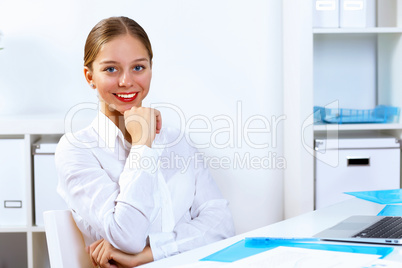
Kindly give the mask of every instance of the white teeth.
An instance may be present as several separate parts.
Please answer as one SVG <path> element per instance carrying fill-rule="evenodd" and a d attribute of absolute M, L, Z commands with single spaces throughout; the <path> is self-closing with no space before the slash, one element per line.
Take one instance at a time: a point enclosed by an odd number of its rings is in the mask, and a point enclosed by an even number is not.
<path fill-rule="evenodd" d="M 132 93 L 134 94 L 115 94 L 119 97 L 124 98 L 130 98 L 134 97 L 137 93 Z"/>

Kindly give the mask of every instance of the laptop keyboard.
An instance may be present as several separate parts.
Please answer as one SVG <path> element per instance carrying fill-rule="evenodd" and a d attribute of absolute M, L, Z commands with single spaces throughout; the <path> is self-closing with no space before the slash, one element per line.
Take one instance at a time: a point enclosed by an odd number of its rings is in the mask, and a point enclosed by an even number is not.
<path fill-rule="evenodd" d="M 352 237 L 361 238 L 402 238 L 402 217 L 385 217 L 357 234 Z"/>

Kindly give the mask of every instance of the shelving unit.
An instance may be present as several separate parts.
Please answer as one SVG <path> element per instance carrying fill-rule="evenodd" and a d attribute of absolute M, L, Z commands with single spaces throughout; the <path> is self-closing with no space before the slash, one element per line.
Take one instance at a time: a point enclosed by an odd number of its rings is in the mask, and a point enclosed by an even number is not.
<path fill-rule="evenodd" d="M 399 9 L 402 3 L 400 0 L 389 0 L 385 1 L 379 0 L 377 4 L 377 27 L 363 28 L 312 28 L 313 48 L 313 78 L 314 106 L 330 106 L 335 104 L 336 108 L 357 109 L 372 109 L 378 105 L 388 105 L 402 108 L 402 45 L 401 41 L 402 33 L 401 22 L 402 13 Z M 321 137 L 333 138 L 353 136 L 362 138 L 369 134 L 373 135 L 384 134 L 400 139 L 402 138 L 401 114 L 398 122 L 385 124 L 381 123 L 365 124 L 358 123 L 354 124 L 315 124 L 313 128 L 314 134 L 314 139 Z M 344 180 L 352 183 L 357 180 L 348 180 L 347 175 L 357 170 L 343 167 L 343 162 L 337 166 L 326 168 L 335 174 L 342 174 L 338 181 Z M 316 185 L 318 181 L 330 184 L 330 179 L 314 174 Z M 394 184 L 401 180 L 399 171 L 395 171 L 391 176 Z M 323 166 L 318 152 L 315 166 L 315 170 Z M 367 184 L 355 185 L 352 187 L 374 187 L 367 182 Z M 366 153 L 375 155 L 379 150 L 370 150 L 366 148 Z M 341 188 L 345 185 L 331 184 L 334 188 Z M 366 173 L 368 168 L 359 170 Z M 378 180 L 372 180 L 373 185 Z M 381 171 L 384 175 L 387 170 Z M 377 172 L 381 166 L 377 166 Z M 384 181 L 383 184 L 390 183 Z M 379 183 L 376 187 L 381 187 Z M 315 196 L 319 196 L 318 191 Z"/>
<path fill-rule="evenodd" d="M 324 94 L 331 90 L 333 99 L 327 102 L 338 101 L 340 108 L 353 108 L 362 104 L 366 110 L 380 104 L 395 106 L 402 108 L 402 66 L 402 46 L 401 42 L 402 30 L 401 24 L 402 16 L 400 9 L 402 1 L 398 0 L 389 0 L 385 1 L 377 1 L 377 27 L 363 28 L 312 28 L 313 48 L 314 57 L 316 54 L 328 61 L 324 63 L 315 58 L 313 63 L 314 95 L 314 106 L 320 102 L 317 92 L 324 90 Z M 336 130 L 341 132 L 346 131 L 377 131 L 390 133 L 390 131 L 399 138 L 401 137 L 402 124 L 398 122 L 391 124 L 352 124 L 330 125 L 319 124 L 314 126 L 314 131 L 330 131 Z M 336 82 L 335 75 L 321 78 L 323 73 L 322 69 L 329 69 L 329 72 L 345 74 L 347 68 L 349 73 L 353 72 L 352 67 L 347 66 L 348 60 L 352 62 L 355 72 L 355 79 L 348 75 L 346 84 L 341 81 L 344 77 L 339 77 Z M 323 85 L 326 78 L 332 84 L 326 92 Z M 341 107 L 344 103 L 356 106 L 350 107 Z M 369 60 L 359 63 L 359 59 L 364 58 Z M 335 90 L 339 84 L 339 95 Z M 362 80 L 366 80 L 370 83 L 363 84 Z M 341 91 L 349 86 L 350 90 Z M 357 91 L 358 95 L 352 95 Z M 318 104 L 324 106 L 323 102 Z M 351 98 L 351 101 L 344 101 Z M 326 55 L 325 53 L 334 55 Z"/>
<path fill-rule="evenodd" d="M 377 27 L 363 28 L 313 28 L 313 0 L 301 1 L 283 0 L 283 8 L 284 102 L 284 113 L 287 117 L 284 127 L 284 155 L 287 161 L 287 168 L 284 172 L 284 196 L 285 218 L 293 217 L 314 209 L 314 179 L 315 175 L 314 142 L 315 136 L 325 134 L 331 135 L 351 133 L 356 134 L 369 132 L 384 133 L 391 135 L 398 139 L 402 139 L 402 121 L 390 124 L 313 124 L 313 106 L 324 106 L 335 101 L 339 101 L 339 108 L 364 109 L 372 109 L 378 104 L 390 105 L 402 108 L 402 0 L 377 0 Z M 366 72 L 364 77 L 359 77 L 357 73 L 345 72 L 328 83 L 328 88 L 324 88 L 324 94 L 317 82 L 317 71 L 322 73 L 322 83 L 336 71 L 336 75 L 345 70 L 342 66 L 346 61 L 350 62 L 349 70 L 356 70 L 360 73 Z M 317 53 L 321 53 L 324 58 L 317 59 Z M 346 89 L 351 83 L 355 83 L 355 87 Z M 356 95 L 356 87 L 359 91 Z"/>
<path fill-rule="evenodd" d="M 24 116 L 6 116 L 0 117 L 0 139 L 20 139 L 24 141 L 24 150 L 25 156 L 23 160 L 26 168 L 25 177 L 25 196 L 26 201 L 23 205 L 24 213 L 26 213 L 27 224 L 10 226 L 4 225 L 0 225 L 0 256 L 1 264 L 10 267 L 46 268 L 50 267 L 48 256 L 45 231 L 44 226 L 36 226 L 34 220 L 35 211 L 34 198 L 34 188 L 33 165 L 32 147 L 35 142 L 42 138 L 46 138 L 59 139 L 65 133 L 65 129 L 80 129 L 90 124 L 93 118 L 88 116 L 82 117 L 78 116 L 71 122 L 66 119 L 64 115 L 28 115 Z"/>
<path fill-rule="evenodd" d="M 396 123 L 392 123 L 394 124 L 339 124 L 341 125 L 335 124 L 315 124 L 314 127 L 314 131 L 357 131 L 376 130 L 380 131 L 393 130 L 397 130 L 402 131 L 402 124 Z"/>

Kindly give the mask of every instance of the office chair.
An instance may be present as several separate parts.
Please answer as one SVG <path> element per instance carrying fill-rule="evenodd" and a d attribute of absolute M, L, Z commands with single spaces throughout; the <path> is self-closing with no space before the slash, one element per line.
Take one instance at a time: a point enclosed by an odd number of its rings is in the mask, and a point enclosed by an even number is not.
<path fill-rule="evenodd" d="M 76 225 L 70 210 L 52 210 L 43 212 L 46 237 L 51 268 L 85 268 L 92 267 L 89 257 L 85 250 L 85 244 L 81 233 Z"/>

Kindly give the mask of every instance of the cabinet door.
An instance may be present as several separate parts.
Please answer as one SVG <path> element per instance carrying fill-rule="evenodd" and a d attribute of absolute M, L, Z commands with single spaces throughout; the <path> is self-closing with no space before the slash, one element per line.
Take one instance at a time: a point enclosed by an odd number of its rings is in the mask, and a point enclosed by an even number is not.
<path fill-rule="evenodd" d="M 353 197 L 343 193 L 346 192 L 396 189 L 400 187 L 400 149 L 348 149 L 346 150 L 329 150 L 325 153 L 331 154 L 335 157 L 339 156 L 339 163 L 337 167 L 332 167 L 320 161 L 317 161 L 316 168 L 316 209 L 328 206 Z"/>
<path fill-rule="evenodd" d="M 26 155 L 25 152 L 25 141 L 22 139 L 0 139 L 0 225 L 6 226 L 27 225 L 27 221 L 26 178 L 26 170 L 27 164 L 25 160 Z"/>

